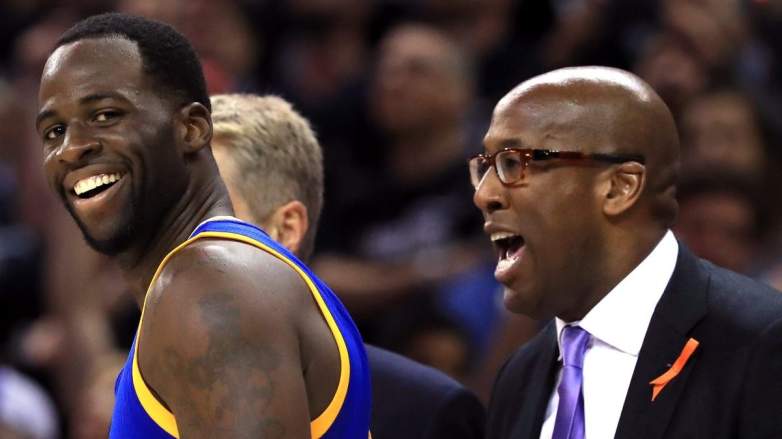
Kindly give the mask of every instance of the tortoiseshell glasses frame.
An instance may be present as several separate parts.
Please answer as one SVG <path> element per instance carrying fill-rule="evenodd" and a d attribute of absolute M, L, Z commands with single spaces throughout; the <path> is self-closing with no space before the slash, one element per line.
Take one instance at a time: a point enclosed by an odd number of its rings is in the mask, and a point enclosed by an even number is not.
<path fill-rule="evenodd" d="M 641 164 L 645 164 L 645 156 L 638 154 L 587 153 L 576 151 L 563 151 L 543 149 L 515 148 L 507 148 L 492 154 L 480 153 L 470 158 L 468 162 L 471 182 L 476 189 L 489 169 L 493 167 L 501 183 L 507 186 L 513 185 L 525 179 L 525 171 L 531 162 L 558 159 L 573 161 L 589 161 L 616 164 L 628 162 L 637 162 Z"/>

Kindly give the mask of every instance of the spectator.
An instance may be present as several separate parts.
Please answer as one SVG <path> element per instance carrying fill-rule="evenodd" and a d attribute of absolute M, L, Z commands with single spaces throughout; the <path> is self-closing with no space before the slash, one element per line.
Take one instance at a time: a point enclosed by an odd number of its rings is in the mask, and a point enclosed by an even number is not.
<path fill-rule="evenodd" d="M 677 237 L 691 249 L 695 254 L 716 264 L 747 275 L 756 274 L 760 260 L 764 212 L 757 195 L 758 193 L 754 181 L 732 171 L 710 168 L 709 172 L 685 171 L 677 192 L 677 198 L 679 202 L 679 213 L 677 221 L 673 229 Z"/>
<path fill-rule="evenodd" d="M 677 117 L 681 112 L 683 107 L 696 95 L 702 92 L 707 85 L 709 78 L 704 64 L 694 56 L 680 38 L 668 33 L 662 33 L 648 39 L 639 52 L 637 61 L 634 67 L 635 73 L 645 80 L 656 90 L 671 109 L 672 113 Z"/>
<path fill-rule="evenodd" d="M 724 169 L 742 174 L 749 178 L 761 181 L 765 178 L 765 172 L 768 160 L 764 138 L 753 105 L 744 95 L 734 90 L 719 90 L 697 96 L 685 107 L 681 120 L 681 126 L 683 149 L 683 165 L 692 167 L 710 169 L 712 173 L 717 169 Z"/>
<path fill-rule="evenodd" d="M 483 344 L 492 323 L 494 281 L 486 265 L 486 250 L 475 242 L 480 219 L 469 207 L 470 188 L 464 177 L 464 158 L 471 147 L 468 116 L 473 88 L 470 66 L 459 47 L 440 32 L 424 25 L 405 25 L 390 32 L 382 42 L 371 94 L 371 114 L 385 137 L 378 143 L 363 146 L 382 149 L 383 161 L 364 184 L 352 188 L 358 195 L 324 220 L 324 229 L 337 243 L 327 243 L 313 263 L 315 268 L 342 296 L 368 340 L 391 347 L 403 329 L 397 320 L 415 308 L 431 302 L 464 325 L 477 345 Z"/>

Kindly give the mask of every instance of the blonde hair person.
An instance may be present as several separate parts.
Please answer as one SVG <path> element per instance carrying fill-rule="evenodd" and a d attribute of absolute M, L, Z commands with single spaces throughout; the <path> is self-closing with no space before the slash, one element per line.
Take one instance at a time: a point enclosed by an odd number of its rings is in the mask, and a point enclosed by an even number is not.
<path fill-rule="evenodd" d="M 311 255 L 317 230 L 317 224 L 323 202 L 323 159 L 320 146 L 308 121 L 298 114 L 288 102 L 276 96 L 260 96 L 245 94 L 231 94 L 212 96 L 214 134 L 213 153 L 218 161 L 222 177 L 226 181 L 237 216 L 258 218 L 262 222 L 270 220 L 269 216 L 274 214 L 277 207 L 286 206 L 290 209 L 277 210 L 277 214 L 302 215 L 306 220 L 306 232 L 298 248 L 291 250 L 305 260 Z M 242 196 L 237 196 L 236 191 L 241 191 Z M 280 236 L 273 236 L 276 240 L 280 241 Z"/>

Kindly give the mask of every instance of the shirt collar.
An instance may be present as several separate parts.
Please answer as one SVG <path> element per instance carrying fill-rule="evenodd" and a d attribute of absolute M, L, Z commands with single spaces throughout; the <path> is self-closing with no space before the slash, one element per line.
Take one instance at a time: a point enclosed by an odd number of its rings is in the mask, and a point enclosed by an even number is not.
<path fill-rule="evenodd" d="M 633 356 L 638 356 L 645 335 L 654 310 L 666 287 L 673 273 L 678 255 L 678 244 L 670 229 L 646 258 L 589 311 L 581 321 L 568 323 L 556 317 L 557 341 L 561 352 L 560 338 L 563 328 L 568 325 L 579 325 L 595 338 Z"/>

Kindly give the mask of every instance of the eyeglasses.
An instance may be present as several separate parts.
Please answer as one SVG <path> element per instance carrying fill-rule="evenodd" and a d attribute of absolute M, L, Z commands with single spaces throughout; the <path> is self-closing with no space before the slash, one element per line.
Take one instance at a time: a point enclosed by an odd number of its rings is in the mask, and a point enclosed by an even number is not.
<path fill-rule="evenodd" d="M 472 185 L 477 189 L 479 185 L 489 168 L 493 167 L 501 183 L 505 185 L 512 185 L 521 181 L 525 178 L 525 170 L 531 162 L 557 159 L 601 162 L 617 164 L 633 161 L 644 164 L 645 160 L 644 156 L 639 154 L 623 154 L 589 153 L 574 151 L 559 151 L 543 149 L 507 148 L 492 154 L 477 154 L 469 159 L 469 170 Z"/>

